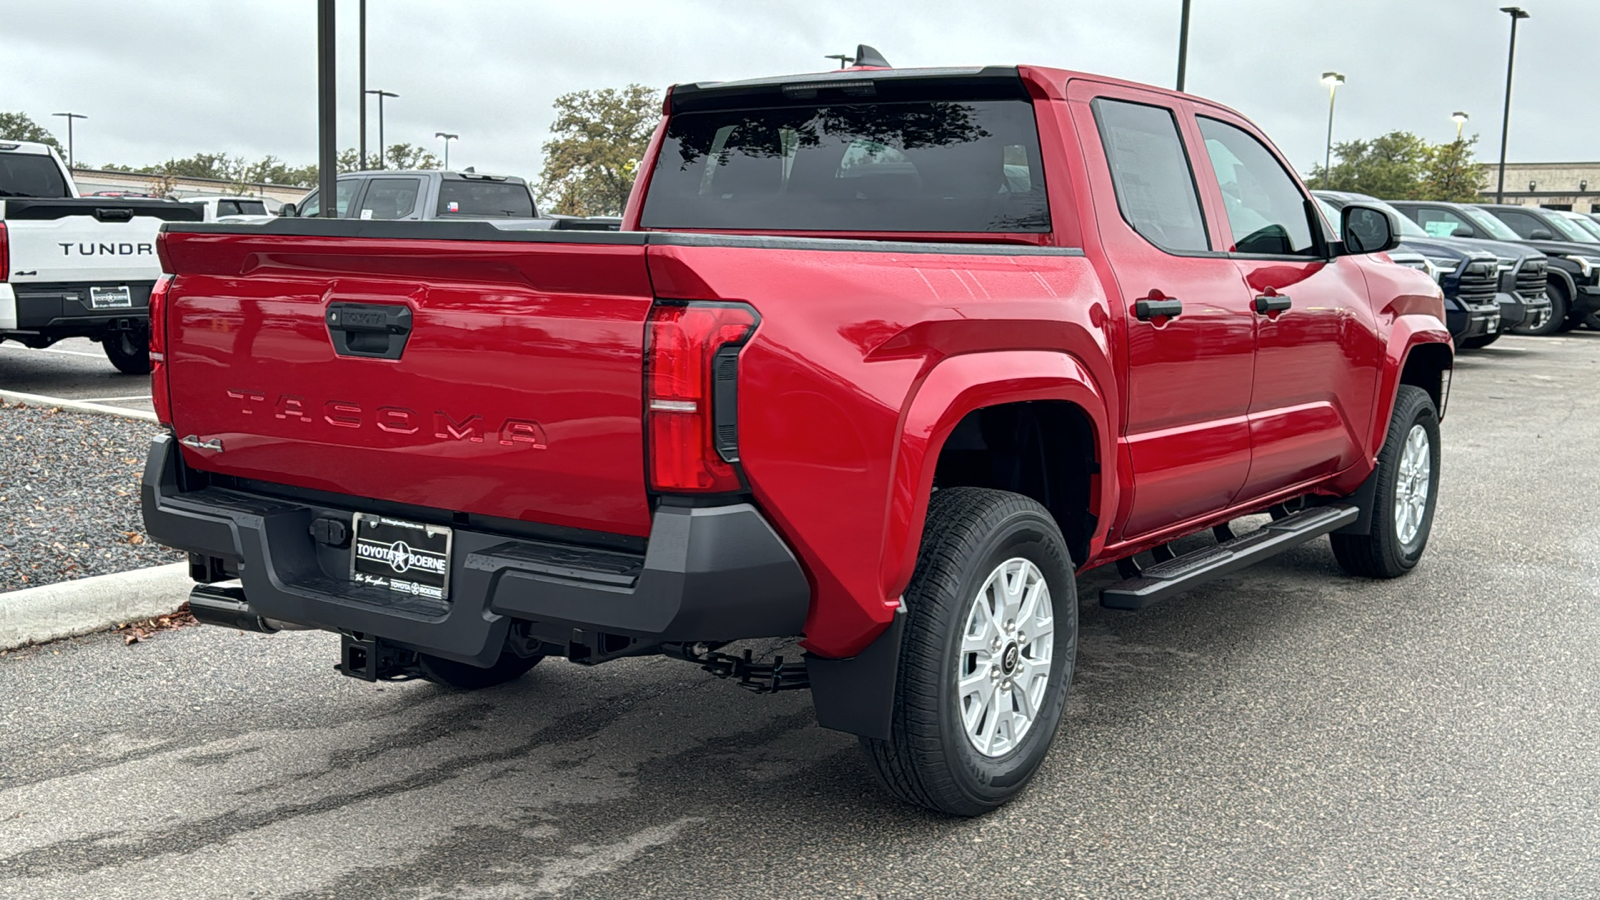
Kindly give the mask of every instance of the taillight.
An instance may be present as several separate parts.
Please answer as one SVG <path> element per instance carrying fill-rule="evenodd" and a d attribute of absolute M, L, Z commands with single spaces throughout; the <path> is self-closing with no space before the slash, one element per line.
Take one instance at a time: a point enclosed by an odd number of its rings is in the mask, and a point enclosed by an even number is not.
<path fill-rule="evenodd" d="M 165 425 L 171 425 L 170 402 L 165 364 L 166 324 L 166 307 L 172 279 L 170 275 L 162 275 L 153 286 L 149 299 L 149 354 L 151 362 L 151 389 L 152 403 L 159 422 Z"/>
<path fill-rule="evenodd" d="M 9 275 L 9 244 L 8 233 L 4 222 L 0 222 L 0 282 L 8 281 Z"/>
<path fill-rule="evenodd" d="M 739 490 L 742 484 L 733 464 L 738 461 L 737 407 L 738 354 L 760 320 L 754 309 L 742 304 L 691 303 L 687 304 L 659 304 L 651 310 L 648 323 L 646 376 L 646 423 L 651 487 L 662 492 L 722 492 Z"/>

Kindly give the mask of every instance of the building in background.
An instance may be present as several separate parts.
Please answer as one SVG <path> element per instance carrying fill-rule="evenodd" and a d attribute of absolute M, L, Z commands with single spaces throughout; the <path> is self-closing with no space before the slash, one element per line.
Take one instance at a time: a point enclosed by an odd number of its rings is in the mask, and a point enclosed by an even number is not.
<path fill-rule="evenodd" d="M 1600 212 L 1600 162 L 1546 162 L 1542 163 L 1506 163 L 1504 202 L 1516 204 L 1582 212 Z M 1494 202 L 1497 179 L 1497 164 L 1487 163 L 1482 166 L 1485 176 L 1481 198 L 1486 202 Z"/>
<path fill-rule="evenodd" d="M 74 168 L 72 174 L 82 196 L 89 196 L 99 192 L 122 191 L 167 196 L 179 199 L 228 195 L 258 196 L 265 200 L 269 209 L 275 212 L 283 202 L 297 201 L 310 191 L 309 187 L 276 185 L 271 183 L 255 183 L 239 184 L 226 180 L 168 176 L 153 174 Z"/>

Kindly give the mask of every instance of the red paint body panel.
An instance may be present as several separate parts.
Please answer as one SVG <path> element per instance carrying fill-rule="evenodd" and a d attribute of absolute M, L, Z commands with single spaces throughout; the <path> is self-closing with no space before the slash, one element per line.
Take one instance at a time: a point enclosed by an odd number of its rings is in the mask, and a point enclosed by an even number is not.
<path fill-rule="evenodd" d="M 420 505 L 633 535 L 650 532 L 642 421 L 642 356 L 646 316 L 653 300 L 746 302 L 760 313 L 760 325 L 739 357 L 738 456 L 750 496 L 801 561 L 814 590 L 804 645 L 822 656 L 852 656 L 882 631 L 912 575 L 938 455 L 964 415 L 992 404 L 1050 400 L 1078 405 L 1092 424 L 1098 461 L 1089 511 L 1099 519 L 1083 565 L 1095 566 L 1300 494 L 1347 495 L 1371 472 L 1407 355 L 1422 343 L 1450 344 L 1437 287 L 1420 274 L 1375 257 L 1248 259 L 1230 253 L 1222 194 L 1203 157 L 1195 111 L 1250 127 L 1231 112 L 1187 95 L 1054 69 L 1019 69 L 1034 104 L 1053 231 L 1047 234 L 892 235 L 893 247 L 742 246 L 286 237 L 235 233 L 167 234 L 161 248 L 176 279 L 168 305 L 167 370 L 177 434 L 224 441 L 224 454 L 184 448 L 186 462 L 202 469 Z M 1170 107 L 1189 146 L 1213 252 L 1178 257 L 1150 245 L 1122 218 L 1089 102 L 1098 95 Z M 412 342 L 399 362 L 335 356 L 323 316 L 330 301 L 406 304 L 416 317 Z M 1167 322 L 1136 320 L 1132 304 L 1150 296 L 1182 299 L 1185 314 Z M 1083 251 L 1013 255 L 939 246 L 953 241 L 1023 244 Z M 624 214 L 624 229 L 636 231 L 663 120 Z M 1252 300 L 1263 293 L 1293 297 L 1290 311 L 1258 315 Z"/>

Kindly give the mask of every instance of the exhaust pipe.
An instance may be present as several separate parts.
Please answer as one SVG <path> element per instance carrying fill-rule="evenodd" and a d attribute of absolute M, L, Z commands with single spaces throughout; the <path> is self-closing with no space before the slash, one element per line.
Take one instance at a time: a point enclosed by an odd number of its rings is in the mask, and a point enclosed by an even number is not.
<path fill-rule="evenodd" d="M 299 626 L 262 617 L 253 610 L 244 596 L 243 587 L 236 585 L 201 584 L 193 587 L 189 600 L 190 612 L 200 623 L 271 635 L 281 630 L 299 630 Z"/>

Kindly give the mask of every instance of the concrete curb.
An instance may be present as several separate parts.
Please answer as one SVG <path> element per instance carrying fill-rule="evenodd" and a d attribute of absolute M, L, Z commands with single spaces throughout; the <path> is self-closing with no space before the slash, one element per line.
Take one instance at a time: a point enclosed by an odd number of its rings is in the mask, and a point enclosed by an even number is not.
<path fill-rule="evenodd" d="M 178 563 L 0 593 L 0 650 L 105 630 L 130 622 L 171 614 L 188 599 L 192 584 L 186 563 Z"/>
<path fill-rule="evenodd" d="M 15 404 L 22 404 L 32 407 L 53 408 L 57 407 L 75 411 L 111 415 L 154 423 L 158 421 L 154 412 L 115 407 L 94 403 L 12 391 L 0 390 L 0 400 Z"/>

